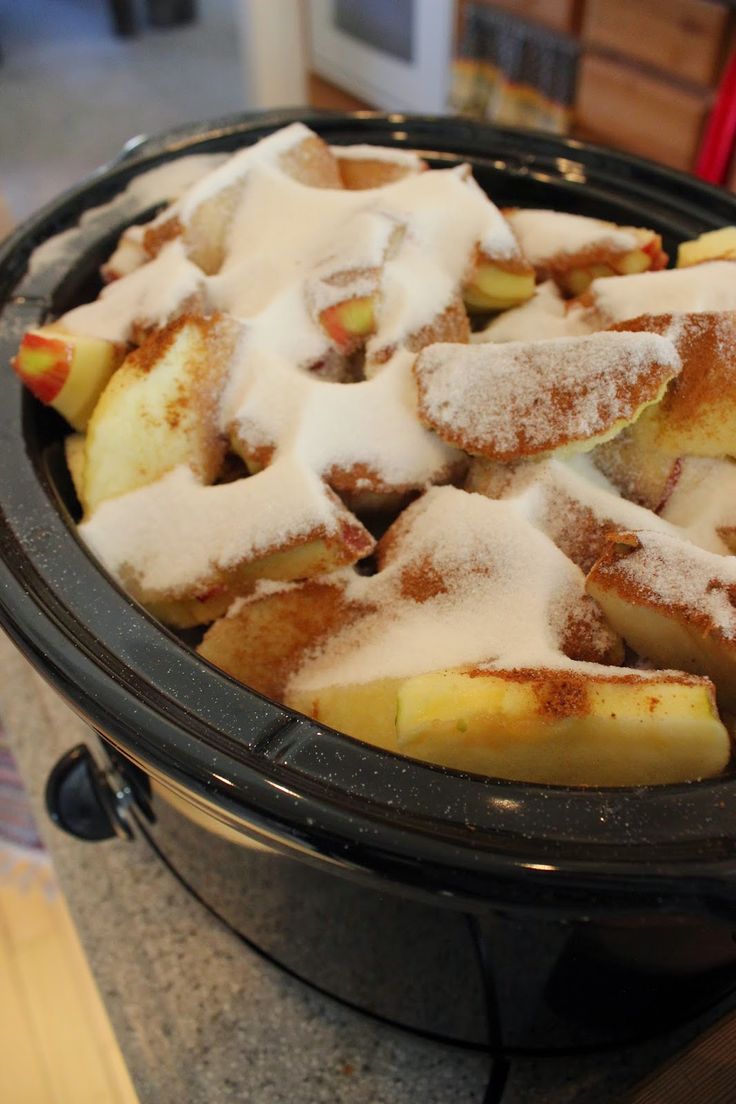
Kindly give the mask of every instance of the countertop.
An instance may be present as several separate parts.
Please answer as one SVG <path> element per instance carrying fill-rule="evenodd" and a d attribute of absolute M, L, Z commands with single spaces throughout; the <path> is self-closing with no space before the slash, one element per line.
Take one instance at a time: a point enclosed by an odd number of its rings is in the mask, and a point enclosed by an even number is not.
<path fill-rule="evenodd" d="M 431 1043 L 381 1025 L 319 995 L 285 975 L 245 947 L 182 888 L 142 842 L 81 843 L 54 829 L 43 810 L 42 794 L 47 774 L 58 756 L 78 742 L 91 739 L 89 730 L 36 674 L 0 632 L 0 714 L 104 1002 L 142 1104 L 322 1104 L 447 1104 L 482 1104 L 489 1071 L 486 1057 Z M 512 1066 L 502 1104 L 607 1104 L 626 1097 L 629 1088 L 698 1032 L 691 1026 L 674 1035 L 611 1055 L 520 1062 Z M 699 1030 L 726 1009 L 725 1005 L 696 1025 Z M 653 1104 L 665 1097 L 646 1097 Z"/>

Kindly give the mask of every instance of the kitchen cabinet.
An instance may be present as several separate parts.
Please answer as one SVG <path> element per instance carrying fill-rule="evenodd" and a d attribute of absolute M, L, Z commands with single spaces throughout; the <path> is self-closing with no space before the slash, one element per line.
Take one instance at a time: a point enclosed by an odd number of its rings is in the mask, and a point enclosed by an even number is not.
<path fill-rule="evenodd" d="M 586 52 L 582 57 L 579 69 L 575 113 L 576 130 L 579 136 L 603 142 L 684 170 L 692 167 L 711 100 L 706 91 L 678 85 L 622 62 Z"/>
<path fill-rule="evenodd" d="M 716 84 L 721 72 L 728 35 L 729 8 L 708 0 L 631 0 L 585 0 L 581 35 L 585 46 L 614 52 L 629 60 L 647 65 L 676 80 L 691 81 L 708 89 Z"/>
<path fill-rule="evenodd" d="M 476 7 L 492 8 L 553 31 L 553 38 L 575 43 L 579 48 L 576 88 L 570 126 L 572 134 L 651 158 L 680 169 L 692 170 L 723 69 L 734 43 L 735 16 L 731 5 L 717 0 L 569 0 L 458 0 L 458 44 L 467 15 Z"/>

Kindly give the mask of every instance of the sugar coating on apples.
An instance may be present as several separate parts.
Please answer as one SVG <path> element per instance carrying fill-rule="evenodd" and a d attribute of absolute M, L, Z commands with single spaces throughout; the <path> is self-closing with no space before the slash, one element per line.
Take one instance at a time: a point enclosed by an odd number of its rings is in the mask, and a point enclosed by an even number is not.
<path fill-rule="evenodd" d="M 505 311 L 492 320 L 485 328 L 472 334 L 470 342 L 480 344 L 489 342 L 532 341 L 567 336 L 580 336 L 590 332 L 592 328 L 586 320 L 585 313 L 576 305 L 571 305 L 563 298 L 554 281 L 549 280 L 538 285 L 532 298 L 518 307 Z"/>
<path fill-rule="evenodd" d="M 615 578 L 619 590 L 627 596 L 645 604 L 653 603 L 674 612 L 683 614 L 706 630 L 708 634 L 729 641 L 736 641 L 736 560 L 728 556 L 720 556 L 695 547 L 690 543 L 670 534 L 645 531 L 632 534 L 621 534 L 618 538 L 625 547 L 626 554 L 609 562 L 601 561 L 592 575 L 604 584 L 608 575 Z"/>
<path fill-rule="evenodd" d="M 171 228 L 157 245 L 157 255 L 136 273 L 140 281 L 130 297 L 123 287 L 133 276 L 116 281 L 114 319 L 106 304 L 91 304 L 80 314 L 71 311 L 63 323 L 105 336 L 106 326 L 114 327 L 115 338 L 129 336 L 142 303 L 160 296 L 159 283 L 182 283 L 181 295 L 190 294 L 189 279 L 172 273 L 172 267 L 184 268 L 191 251 L 185 233 L 205 204 L 237 187 L 237 195 L 232 196 L 220 263 L 213 272 L 200 273 L 206 305 L 250 322 L 256 343 L 300 366 L 320 358 L 330 344 L 308 310 L 303 286 L 305 275 L 337 258 L 344 273 L 380 263 L 388 223 L 402 230 L 402 240 L 383 271 L 384 314 L 378 324 L 377 347 L 400 341 L 429 323 L 446 307 L 471 266 L 476 249 L 506 260 L 520 259 L 519 249 L 505 219 L 472 179 L 466 166 L 411 174 L 381 188 L 354 191 L 331 187 L 311 187 L 281 171 L 277 155 L 299 146 L 311 133 L 298 123 L 232 157 L 198 183 L 153 223 Z M 171 301 L 147 312 L 162 324 L 171 318 Z M 342 258 L 343 251 L 354 241 L 359 224 L 361 249 Z M 161 257 L 166 245 L 181 238 L 184 248 Z"/>
<path fill-rule="evenodd" d="M 470 346 L 436 344 L 420 352 L 414 367 L 419 389 L 420 415 L 443 439 L 472 453 L 507 462 L 573 445 L 591 449 L 596 439 L 632 421 L 645 405 L 658 400 L 666 383 L 680 370 L 680 360 L 671 342 L 655 334 L 597 333 L 593 335 L 525 343 L 515 342 Z"/>
<path fill-rule="evenodd" d="M 657 233 L 562 213 L 513 210 L 508 222 L 473 179 L 468 165 L 432 170 L 417 153 L 363 145 L 332 148 L 299 123 L 206 167 L 190 163 L 124 200 L 127 229 L 102 274 L 109 283 L 97 300 L 62 317 L 58 333 L 137 345 L 97 401 L 87 436 L 69 443 L 67 457 L 85 514 L 79 532 L 99 559 L 150 612 L 176 627 L 212 624 L 200 652 L 250 685 L 353 735 L 451 766 L 543 781 L 619 784 L 703 777 L 723 768 L 728 737 L 717 715 L 713 682 L 726 709 L 736 672 L 735 577 L 736 518 L 733 452 L 734 315 L 696 312 L 736 311 L 736 266 L 713 259 L 691 271 L 623 275 L 666 263 Z M 60 385 L 29 341 L 17 366 L 47 403 Z M 642 660 L 679 670 L 651 672 L 624 667 L 624 638 Z M 174 201 L 147 225 L 135 205 L 154 195 Z M 233 332 L 217 349 L 195 337 L 223 319 Z M 507 310 L 471 339 L 470 310 Z M 213 377 L 202 390 L 205 438 L 198 439 L 199 361 Z M 698 748 L 696 714 L 717 745 L 715 756 Z M 379 507 L 365 525 L 392 523 L 378 544 L 359 519 Z M 639 757 L 629 771 L 617 768 L 634 744 Z M 635 470 L 630 484 L 615 481 L 632 459 Z M 407 678 L 417 695 L 407 713 Z"/>
<path fill-rule="evenodd" d="M 584 298 L 588 302 L 595 318 L 590 321 L 597 328 L 637 317 L 643 314 L 656 315 L 678 312 L 736 311 L 736 265 L 728 261 L 710 261 L 697 266 L 594 280 Z"/>
<path fill-rule="evenodd" d="M 508 220 L 524 253 L 532 264 L 543 267 L 560 257 L 599 248 L 619 253 L 638 248 L 638 239 L 634 228 L 622 228 L 606 221 L 557 211 L 533 209 L 515 209 L 506 213 Z"/>
<path fill-rule="evenodd" d="M 466 484 L 466 489 L 507 502 L 512 508 L 547 535 L 575 563 L 586 573 L 600 554 L 609 533 L 627 529 L 647 529 L 678 534 L 676 526 L 624 498 L 593 464 L 587 455 L 577 455 L 563 460 L 555 457 L 505 464 L 480 459 L 473 461 Z M 701 535 L 707 547 L 720 552 L 728 552 L 726 547 L 713 530 L 704 526 Z"/>
<path fill-rule="evenodd" d="M 304 660 L 290 682 L 290 691 L 303 693 L 322 685 L 364 683 L 386 677 L 405 677 L 447 666 L 486 662 L 502 667 L 523 664 L 568 665 L 565 651 L 579 659 L 600 659 L 615 653 L 615 640 L 593 606 L 583 601 L 584 575 L 547 537 L 506 504 L 449 487 L 433 488 L 404 512 L 379 545 L 379 572 L 370 578 L 346 571 L 343 580 L 347 602 L 373 609 L 333 636 L 316 654 Z"/>
<path fill-rule="evenodd" d="M 231 364 L 222 411 L 221 430 L 247 459 L 293 452 L 341 487 L 351 480 L 379 491 L 417 489 L 449 477 L 459 456 L 418 423 L 414 387 L 408 371 L 409 355 L 441 325 L 438 335 L 463 340 L 468 324 L 457 295 L 479 251 L 511 261 L 520 256 L 513 234 L 500 213 L 473 181 L 466 168 L 421 171 L 420 159 L 403 157 L 413 172 L 390 184 L 362 191 L 310 186 L 284 172 L 277 160 L 286 151 L 298 149 L 310 133 L 299 124 L 236 155 L 198 183 L 152 225 L 168 228 L 151 260 L 110 284 L 96 301 L 66 314 L 62 323 L 70 329 L 133 340 L 186 312 L 219 310 L 245 322 L 244 338 Z M 354 391 L 330 386 L 313 374 L 346 351 L 324 320 L 330 311 L 364 300 L 369 306 L 358 344 L 365 344 L 366 378 Z M 205 206 L 233 189 L 218 269 L 206 273 L 192 258 L 187 233 Z M 392 150 L 377 156 L 392 160 Z"/>
<path fill-rule="evenodd" d="M 204 590 L 219 583 L 229 570 L 305 542 L 331 538 L 345 540 L 358 555 L 369 555 L 374 543 L 364 529 L 310 470 L 286 457 L 254 477 L 212 486 L 202 485 L 187 465 L 180 465 L 155 482 L 102 503 L 90 518 L 80 524 L 80 534 L 94 553 L 112 573 L 139 592 L 157 596 L 187 593 L 194 581 Z"/>
<path fill-rule="evenodd" d="M 270 363 L 264 356 L 258 364 L 233 375 L 222 406 L 232 439 L 241 452 L 269 459 L 273 454 L 295 454 L 337 490 L 370 490 L 382 492 L 420 489 L 432 480 L 448 479 L 460 462 L 462 456 L 419 423 L 411 368 L 413 356 L 406 351 L 396 356 L 373 378 L 349 385 L 321 381 L 302 373 L 294 373 L 277 360 Z"/>
<path fill-rule="evenodd" d="M 71 332 L 89 335 L 121 343 L 139 341 L 147 330 L 152 332 L 185 313 L 202 313 L 209 304 L 206 293 L 204 276 L 201 270 L 187 258 L 181 240 L 173 240 L 164 246 L 155 261 L 149 261 L 115 280 L 102 290 L 97 300 L 77 307 L 63 315 L 60 324 Z"/>

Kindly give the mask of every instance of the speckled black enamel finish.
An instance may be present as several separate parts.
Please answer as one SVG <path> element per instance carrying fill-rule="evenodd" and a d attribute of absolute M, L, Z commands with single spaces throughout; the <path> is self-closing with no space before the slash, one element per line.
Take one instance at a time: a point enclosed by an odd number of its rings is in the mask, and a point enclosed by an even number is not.
<path fill-rule="evenodd" d="M 718 916 L 728 923 L 736 910 L 736 779 L 733 775 L 692 785 L 601 791 L 517 784 L 461 775 L 385 753 L 325 729 L 245 689 L 202 661 L 183 643 L 136 606 L 93 562 L 75 535 L 60 457 L 61 422 L 24 393 L 7 364 L 25 328 L 94 291 L 95 270 L 124 225 L 152 212 L 118 210 L 84 239 L 72 269 L 61 261 L 27 277 L 27 256 L 46 237 L 74 224 L 83 210 L 113 198 L 135 174 L 185 152 L 233 150 L 297 116 L 296 112 L 218 121 L 182 129 L 138 146 L 28 221 L 0 249 L 0 368 L 3 390 L 0 425 L 0 621 L 37 667 L 97 730 L 134 762 L 221 810 L 221 815 L 257 839 L 369 883 L 481 911 L 500 906 L 542 908 L 560 916 L 638 909 Z M 436 164 L 471 160 L 475 174 L 499 204 L 543 205 L 654 227 L 668 244 L 736 220 L 735 198 L 663 167 L 575 142 L 450 119 L 317 114 L 304 120 L 333 143 L 374 142 L 420 149 Z"/>

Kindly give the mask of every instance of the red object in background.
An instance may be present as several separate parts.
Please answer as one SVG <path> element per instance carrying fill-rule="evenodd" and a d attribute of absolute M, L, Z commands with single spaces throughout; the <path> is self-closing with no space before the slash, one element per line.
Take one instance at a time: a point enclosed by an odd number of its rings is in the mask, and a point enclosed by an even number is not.
<path fill-rule="evenodd" d="M 736 51 L 729 60 L 720 83 L 715 105 L 708 121 L 695 165 L 695 174 L 705 181 L 715 184 L 724 183 L 736 141 Z"/>

